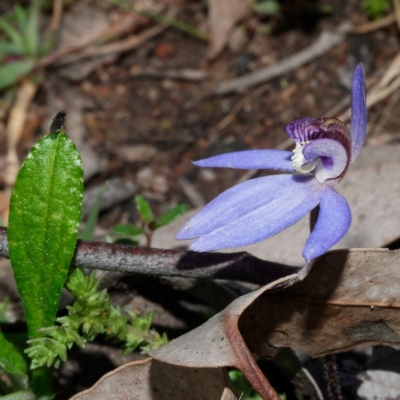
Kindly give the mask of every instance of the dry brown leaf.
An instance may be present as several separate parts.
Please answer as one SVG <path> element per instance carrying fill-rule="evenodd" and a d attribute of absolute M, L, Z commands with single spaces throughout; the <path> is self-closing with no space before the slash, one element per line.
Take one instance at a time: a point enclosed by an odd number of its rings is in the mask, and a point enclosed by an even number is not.
<path fill-rule="evenodd" d="M 236 23 L 248 15 L 255 1 L 256 0 L 208 0 L 209 10 L 209 21 L 211 41 L 208 51 L 208 58 L 213 59 L 217 57 L 223 49 L 227 43 L 230 35 Z"/>
<path fill-rule="evenodd" d="M 170 400 L 238 400 L 232 388 L 229 378 L 225 370 L 213 368 L 188 368 L 167 364 L 150 359 L 147 359 L 126 364 L 109 373 L 100 379 L 93 387 L 74 396 L 71 400 L 106 400 L 110 399 Z"/>
<path fill-rule="evenodd" d="M 398 311 L 400 304 L 400 276 L 399 272 L 400 252 L 381 249 L 335 250 L 316 259 L 312 272 L 302 281 L 296 281 L 296 275 L 284 278 L 236 300 L 222 312 L 216 315 L 205 324 L 152 353 L 152 357 L 163 362 L 190 367 L 217 367 L 232 366 L 241 370 L 264 400 L 270 397 L 265 388 L 266 382 L 254 359 L 272 357 L 280 347 L 300 347 L 313 357 L 349 350 L 360 343 L 400 345 L 400 315 Z"/>

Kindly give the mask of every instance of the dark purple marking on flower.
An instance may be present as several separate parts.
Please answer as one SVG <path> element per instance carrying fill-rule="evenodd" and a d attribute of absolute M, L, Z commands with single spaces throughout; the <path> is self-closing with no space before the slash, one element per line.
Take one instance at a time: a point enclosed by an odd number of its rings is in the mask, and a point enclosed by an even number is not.
<path fill-rule="evenodd" d="M 294 121 L 287 125 L 285 129 L 289 136 L 295 140 L 301 142 L 306 142 L 317 139 L 319 136 L 320 130 L 318 126 L 314 124 L 315 118 L 303 118 Z"/>
<path fill-rule="evenodd" d="M 333 164 L 333 162 L 332 158 L 326 157 L 320 157 L 322 163 L 325 168 L 332 168 Z"/>

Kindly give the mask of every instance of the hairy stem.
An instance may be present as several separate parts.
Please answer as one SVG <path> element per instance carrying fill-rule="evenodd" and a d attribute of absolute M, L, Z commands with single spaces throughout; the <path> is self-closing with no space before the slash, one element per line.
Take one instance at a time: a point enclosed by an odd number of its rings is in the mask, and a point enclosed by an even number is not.
<path fill-rule="evenodd" d="M 343 400 L 341 389 L 336 359 L 336 356 L 332 354 L 323 357 L 324 362 L 325 374 L 325 378 L 327 382 L 327 386 L 328 398 L 331 400 Z"/>

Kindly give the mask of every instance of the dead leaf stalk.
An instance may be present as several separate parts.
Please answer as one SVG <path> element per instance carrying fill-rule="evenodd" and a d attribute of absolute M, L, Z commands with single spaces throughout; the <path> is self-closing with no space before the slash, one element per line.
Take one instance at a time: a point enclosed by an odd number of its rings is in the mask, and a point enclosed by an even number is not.
<path fill-rule="evenodd" d="M 376 21 L 369 22 L 362 25 L 354 28 L 351 32 L 353 34 L 364 34 L 369 33 L 373 31 L 388 27 L 396 21 L 396 18 L 394 14 L 389 14 L 387 16 Z"/>
<path fill-rule="evenodd" d="M 45 67 L 59 63 L 68 56 L 81 52 L 93 45 L 107 42 L 114 39 L 135 31 L 144 25 L 148 23 L 148 20 L 135 12 L 125 15 L 125 16 L 119 20 L 104 32 L 103 32 L 94 38 L 78 46 L 72 46 L 49 54 L 41 59 L 40 64 L 41 67 Z"/>
<path fill-rule="evenodd" d="M 63 0 L 54 0 L 53 3 L 53 12 L 49 30 L 50 30 L 51 34 L 53 34 L 57 32 L 60 26 L 62 17 L 63 9 Z"/>
<path fill-rule="evenodd" d="M 94 47 L 90 47 L 76 54 L 71 55 L 59 61 L 56 65 L 65 65 L 78 62 L 83 59 L 88 58 L 96 57 L 125 52 L 132 49 L 136 48 L 148 40 L 158 35 L 163 32 L 166 28 L 166 26 L 159 25 L 154 27 L 150 28 L 142 33 L 117 42 L 111 43 L 107 45 Z"/>
<path fill-rule="evenodd" d="M 7 165 L 5 175 L 5 182 L 8 187 L 12 187 L 15 181 L 19 168 L 19 161 L 17 153 L 17 145 L 21 136 L 29 107 L 33 99 L 37 89 L 37 85 L 29 81 L 25 81 L 19 88 L 17 94 L 16 99 L 10 112 L 6 130 L 8 142 L 7 158 Z"/>
<path fill-rule="evenodd" d="M 256 390 L 263 400 L 280 400 L 280 398 L 268 381 L 258 366 L 248 347 L 243 345 L 243 340 L 239 331 L 237 317 L 228 314 L 223 321 L 227 337 L 232 346 L 232 348 L 241 364 L 239 369 L 243 372 L 254 389 Z"/>

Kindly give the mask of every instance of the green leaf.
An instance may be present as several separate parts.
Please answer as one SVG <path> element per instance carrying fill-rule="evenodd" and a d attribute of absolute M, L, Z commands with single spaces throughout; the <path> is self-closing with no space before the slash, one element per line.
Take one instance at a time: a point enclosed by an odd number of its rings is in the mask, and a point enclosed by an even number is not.
<path fill-rule="evenodd" d="M 169 224 L 179 217 L 187 212 L 189 208 L 189 206 L 185 204 L 181 204 L 169 210 L 165 213 L 159 217 L 155 219 L 151 227 L 154 230 L 162 226 L 168 225 Z"/>
<path fill-rule="evenodd" d="M 8 297 L 7 297 L 2 301 L 0 303 L 0 323 L 5 323 L 9 322 L 6 313 L 9 307 L 10 303 L 10 301 Z"/>
<path fill-rule="evenodd" d="M 153 221 L 154 217 L 149 203 L 144 197 L 140 195 L 136 195 L 135 198 L 136 207 L 141 219 L 144 223 L 149 223 Z"/>
<path fill-rule="evenodd" d="M 255 390 L 253 389 L 248 381 L 241 371 L 236 370 L 232 370 L 230 371 L 229 372 L 229 376 L 233 384 L 236 388 L 240 394 L 240 398 L 244 400 L 261 400 L 261 398 Z"/>
<path fill-rule="evenodd" d="M 106 184 L 105 184 L 100 191 L 97 198 L 95 203 L 90 213 L 86 223 L 85 227 L 79 236 L 80 239 L 89 241 L 93 240 L 95 228 L 96 226 L 100 210 L 102 200 L 103 196 L 106 186 Z"/>
<path fill-rule="evenodd" d="M 30 9 L 29 16 L 26 26 L 24 28 L 24 37 L 27 48 L 28 54 L 31 56 L 37 56 L 38 51 L 39 47 L 39 28 L 38 24 L 39 18 L 39 9 L 37 1 L 33 1 Z"/>
<path fill-rule="evenodd" d="M 40 337 L 37 330 L 54 324 L 62 287 L 66 279 L 70 263 L 75 249 L 82 210 L 83 184 L 83 170 L 80 156 L 71 140 L 62 132 L 44 136 L 29 152 L 19 173 L 11 197 L 8 233 L 9 253 L 20 296 L 24 305 L 30 339 Z"/>
<path fill-rule="evenodd" d="M 13 54 L 17 55 L 21 54 L 20 51 L 20 49 L 13 43 L 4 41 L 0 41 L 0 53 L 3 54 Z"/>
<path fill-rule="evenodd" d="M 144 233 L 143 229 L 132 224 L 119 224 L 115 226 L 114 226 L 112 230 L 112 233 L 117 235 L 124 236 L 133 236 L 140 235 Z"/>
<path fill-rule="evenodd" d="M 14 8 L 14 14 L 16 18 L 19 28 L 23 29 L 27 24 L 28 22 L 28 15 L 27 10 L 23 7 L 21 5 L 17 4 Z"/>
<path fill-rule="evenodd" d="M 275 15 L 279 12 L 280 6 L 278 1 L 276 0 L 266 0 L 256 3 L 253 7 L 253 11 L 260 14 L 267 15 Z"/>
<path fill-rule="evenodd" d="M 25 60 L 21 61 L 17 61 L 0 66 L 0 90 L 1 90 L 15 83 L 17 80 L 31 72 L 35 66 L 35 61 L 31 60 Z"/>
<path fill-rule="evenodd" d="M 45 55 L 49 53 L 55 45 L 56 41 L 55 37 L 52 35 L 48 36 L 48 37 L 41 40 L 40 45 L 38 51 L 38 56 L 40 57 Z"/>
<path fill-rule="evenodd" d="M 24 42 L 24 38 L 21 32 L 20 32 L 16 29 L 7 21 L 4 18 L 0 18 L 0 31 L 4 31 L 2 32 L 9 38 L 11 42 L 17 46 L 19 48 L 21 53 L 25 53 L 26 50 Z"/>
<path fill-rule="evenodd" d="M 10 373 L 27 375 L 28 368 L 24 358 L 22 354 L 16 349 L 12 343 L 7 340 L 0 331 L 0 368 L 4 369 L 5 372 Z"/>
<path fill-rule="evenodd" d="M 38 398 L 30 391 L 19 391 L 3 396 L 1 396 L 1 400 L 35 400 Z"/>
<path fill-rule="evenodd" d="M 369 18 L 374 19 L 378 19 L 384 16 L 387 12 L 391 2 L 390 0 L 362 0 L 361 5 L 362 9 L 366 12 Z"/>

